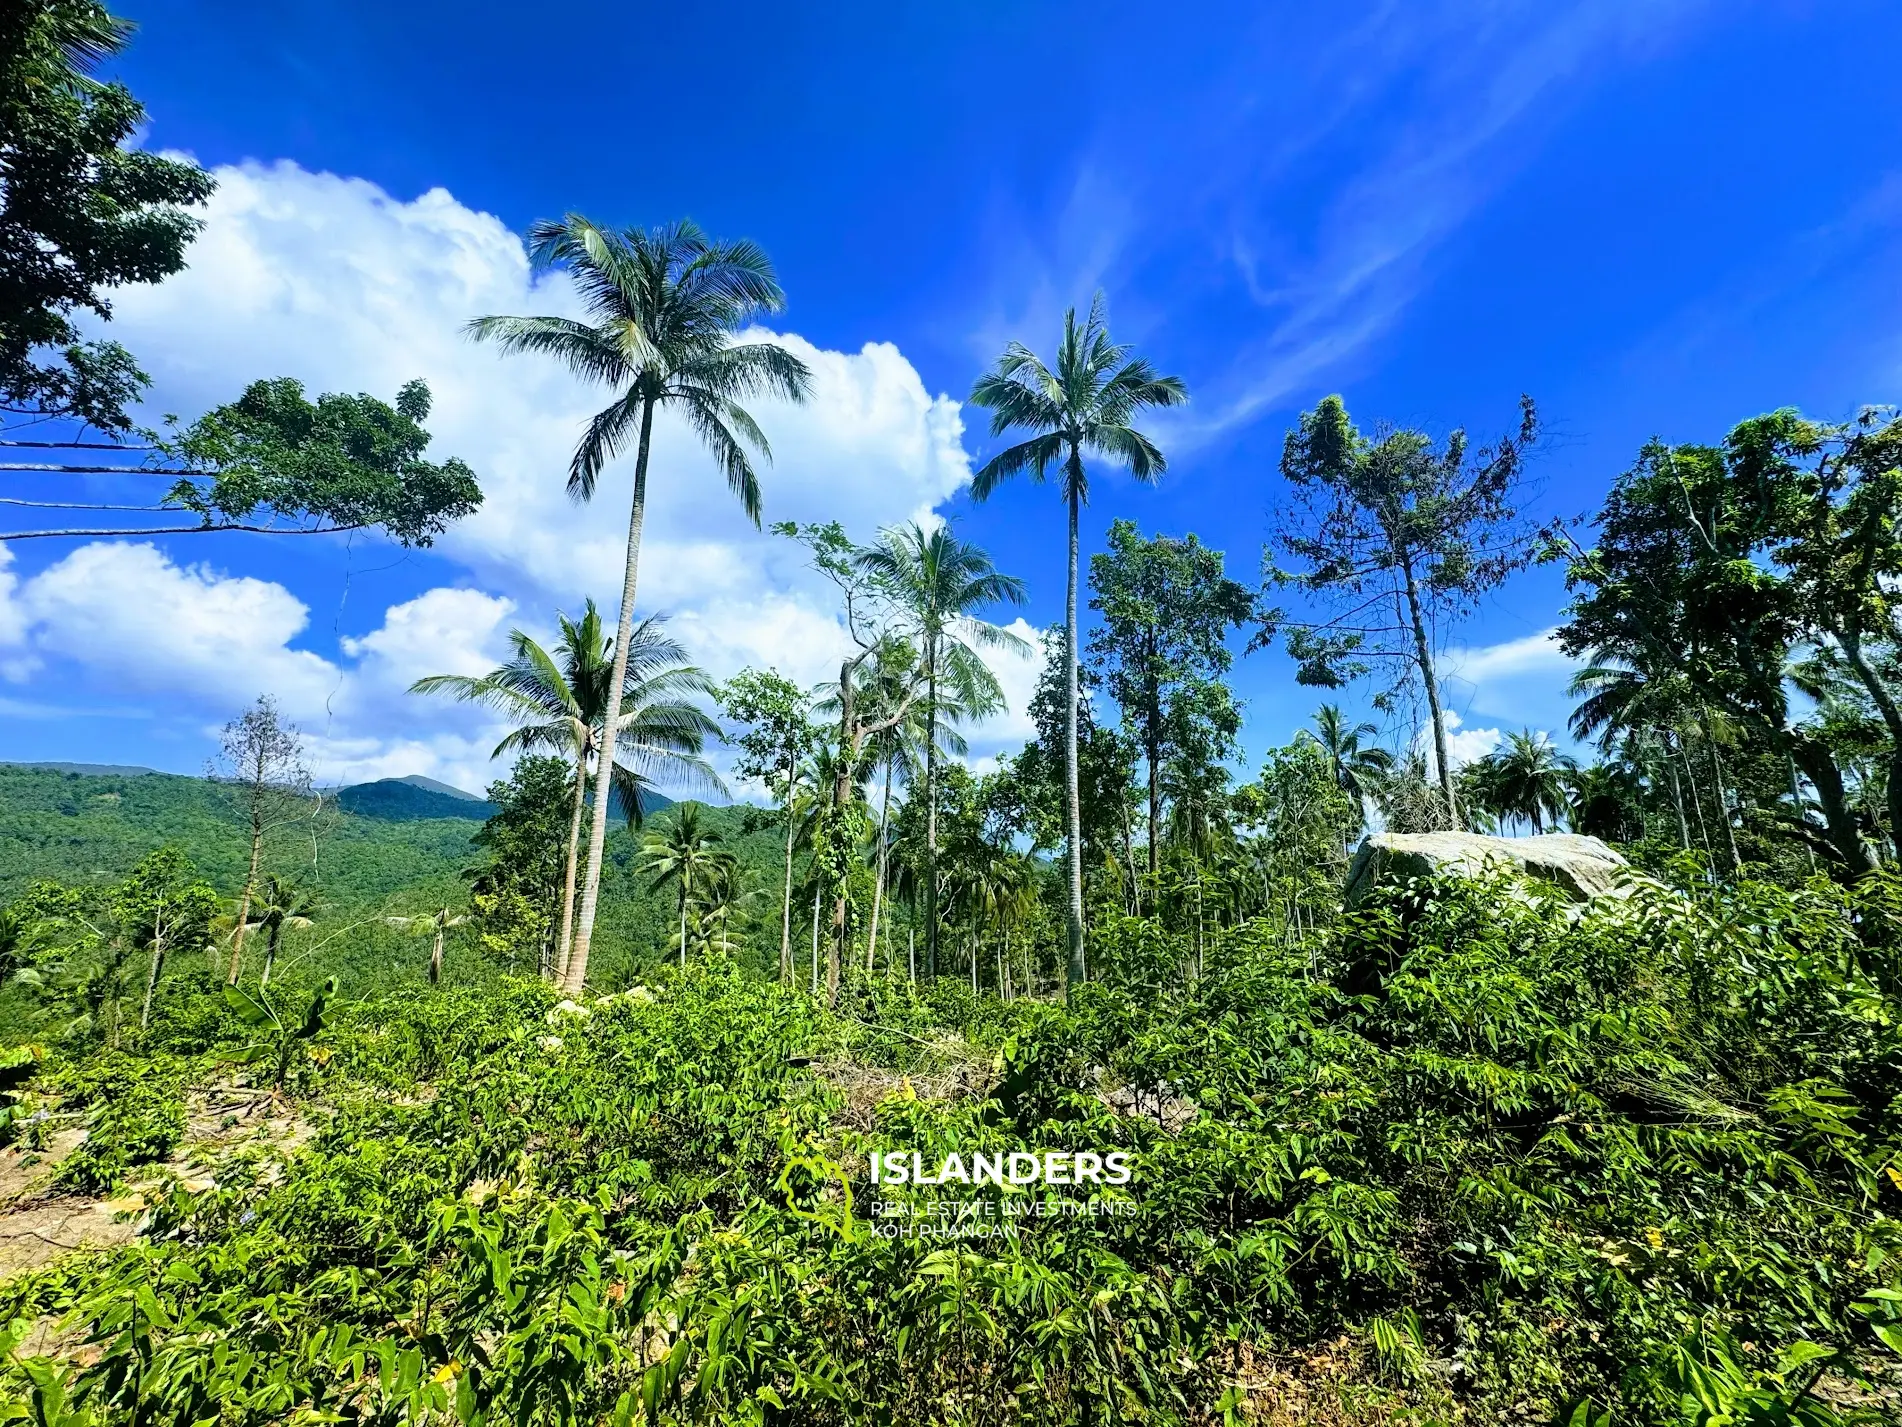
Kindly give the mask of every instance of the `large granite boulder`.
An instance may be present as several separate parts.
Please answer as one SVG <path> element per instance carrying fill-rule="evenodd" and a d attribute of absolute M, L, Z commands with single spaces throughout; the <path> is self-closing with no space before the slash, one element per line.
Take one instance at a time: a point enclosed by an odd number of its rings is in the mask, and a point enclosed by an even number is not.
<path fill-rule="evenodd" d="M 1449 873 L 1474 877 L 1502 867 L 1555 885 L 1579 903 L 1616 892 L 1629 864 L 1624 857 L 1598 838 L 1573 834 L 1551 834 L 1513 838 L 1454 832 L 1419 834 L 1376 833 L 1363 839 L 1348 874 L 1345 900 L 1352 907 L 1375 885 Z"/>

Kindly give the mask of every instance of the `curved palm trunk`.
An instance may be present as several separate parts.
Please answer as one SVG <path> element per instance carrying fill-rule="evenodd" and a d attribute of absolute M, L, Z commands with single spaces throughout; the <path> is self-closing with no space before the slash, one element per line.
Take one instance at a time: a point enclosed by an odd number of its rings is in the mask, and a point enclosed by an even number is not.
<path fill-rule="evenodd" d="M 1079 780 L 1078 773 L 1078 630 L 1077 607 L 1079 552 L 1079 482 L 1071 479 L 1068 503 L 1068 567 L 1067 571 L 1065 676 L 1066 686 L 1065 745 L 1066 764 L 1066 802 L 1068 882 L 1066 985 L 1075 987 L 1087 979 L 1084 945 Z M 1072 463 L 1080 462 L 1073 449 Z"/>
<path fill-rule="evenodd" d="M 568 965 L 562 979 L 562 987 L 570 996 L 580 993 L 585 983 L 592 933 L 598 905 L 621 690 L 625 685 L 637 585 L 653 415 L 653 400 L 644 401 L 627 540 L 624 580 L 609 691 L 610 712 L 605 725 L 595 773 L 591 833 L 578 922 Z"/>
<path fill-rule="evenodd" d="M 573 945 L 574 909 L 578 867 L 578 859 L 587 774 L 587 754 L 585 744 L 577 754 L 575 772 L 575 784 L 565 861 L 563 895 L 561 909 L 561 926 L 555 964 L 550 968 L 554 982 L 561 984 L 565 977 Z"/>
<path fill-rule="evenodd" d="M 274 920 L 270 925 L 266 957 L 260 981 L 261 988 L 269 985 L 280 943 L 283 925 L 282 920 Z"/>
<path fill-rule="evenodd" d="M 935 796 L 936 745 L 936 698 L 937 668 L 935 640 L 927 646 L 927 690 L 925 771 L 924 788 L 927 828 L 925 895 L 926 945 L 926 973 L 928 978 L 935 978 L 937 971 L 937 953 L 939 941 L 937 815 Z"/>
<path fill-rule="evenodd" d="M 441 984 L 445 927 L 440 919 L 435 929 L 429 971 L 429 980 L 432 985 Z"/>
<path fill-rule="evenodd" d="M 780 953 L 780 978 L 783 985 L 793 985 L 793 966 L 790 947 L 790 924 L 791 890 L 795 835 L 794 784 L 796 769 L 796 754 L 789 757 L 786 797 L 786 836 L 784 854 L 784 873 L 782 907 L 782 939 Z"/>

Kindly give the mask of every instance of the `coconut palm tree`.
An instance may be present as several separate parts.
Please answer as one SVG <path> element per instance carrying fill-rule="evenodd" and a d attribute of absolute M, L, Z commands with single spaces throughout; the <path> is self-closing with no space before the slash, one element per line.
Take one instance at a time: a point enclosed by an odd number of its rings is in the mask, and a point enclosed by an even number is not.
<path fill-rule="evenodd" d="M 881 531 L 878 544 L 860 553 L 858 562 L 904 610 L 922 655 L 925 684 L 923 794 L 926 801 L 926 857 L 925 916 L 928 965 L 935 964 L 938 934 L 936 907 L 937 825 L 935 796 L 941 685 L 951 695 L 963 714 L 979 718 L 1003 707 L 1002 689 L 980 653 L 981 648 L 1028 655 L 1031 645 L 1013 632 L 976 618 L 971 611 L 995 604 L 1021 605 L 1026 597 L 1022 580 L 998 572 L 986 551 L 956 537 L 945 524 L 928 532 L 915 522 Z"/>
<path fill-rule="evenodd" d="M 1393 757 L 1386 749 L 1363 745 L 1362 740 L 1378 733 L 1374 724 L 1365 722 L 1349 727 L 1338 705 L 1324 704 L 1317 712 L 1315 719 L 1317 741 L 1328 758 L 1335 783 L 1350 800 L 1356 815 L 1355 824 L 1344 831 L 1343 851 L 1363 820 L 1365 800 L 1374 794 L 1393 766 Z"/>
<path fill-rule="evenodd" d="M 268 985 L 284 931 L 288 928 L 303 928 L 311 925 L 319 904 L 316 894 L 297 880 L 267 875 L 260 883 L 248 911 L 250 926 L 264 930 L 267 936 L 267 952 L 259 985 Z"/>
<path fill-rule="evenodd" d="M 1485 775 L 1478 783 L 1489 809 L 1503 818 L 1529 822 L 1535 835 L 1543 831 L 1547 816 L 1555 822 L 1569 811 L 1568 782 L 1577 762 L 1555 748 L 1549 736 L 1526 730 L 1508 735 L 1507 745 L 1479 760 Z"/>
<path fill-rule="evenodd" d="M 444 946 L 447 930 L 467 924 L 469 916 L 448 906 L 442 906 L 429 913 L 410 916 L 389 916 L 384 919 L 387 924 L 400 930 L 432 937 L 432 948 L 428 971 L 428 979 L 432 985 L 439 984 L 442 976 Z"/>
<path fill-rule="evenodd" d="M 688 664 L 684 646 L 663 632 L 664 617 L 651 616 L 629 631 L 624 659 L 602 632 L 602 620 L 592 599 L 579 622 L 558 614 L 560 637 L 552 653 L 520 629 L 511 631 L 512 659 L 483 676 L 437 675 L 413 683 L 411 693 L 444 694 L 495 709 L 517 725 L 492 752 L 492 757 L 544 749 L 568 755 L 575 769 L 555 978 L 563 982 L 570 963 L 582 815 L 592 768 L 606 744 L 610 690 L 619 682 L 622 693 L 611 771 L 612 789 L 631 825 L 641 825 L 644 792 L 658 777 L 715 791 L 723 786 L 701 755 L 707 739 L 719 737 L 719 725 L 693 700 L 712 693 L 715 685 L 701 670 Z"/>
<path fill-rule="evenodd" d="M 1008 477 L 1027 472 L 1040 484 L 1054 466 L 1059 472 L 1068 516 L 1065 661 L 1066 682 L 1065 783 L 1066 837 L 1069 880 L 1066 979 L 1071 986 L 1085 980 L 1077 714 L 1078 690 L 1078 640 L 1077 607 L 1080 508 L 1089 494 L 1084 452 L 1124 464 L 1139 481 L 1155 483 L 1167 467 L 1163 453 L 1130 423 L 1143 409 L 1178 406 L 1187 400 L 1186 388 L 1178 378 L 1159 376 L 1145 359 L 1131 359 L 1128 348 L 1110 341 L 1100 293 L 1081 325 L 1073 307 L 1066 314 L 1053 368 L 1020 343 L 1013 342 L 973 388 L 971 403 L 990 411 L 993 437 L 1017 430 L 1037 433 L 996 455 L 973 476 L 972 495 L 983 501 Z"/>
<path fill-rule="evenodd" d="M 686 962 L 688 909 L 693 900 L 695 879 L 710 880 L 715 864 L 730 857 L 719 846 L 722 834 L 702 823 L 698 804 L 688 802 L 678 805 L 665 834 L 649 835 L 643 842 L 643 863 L 640 870 L 654 877 L 650 890 L 657 891 L 671 881 L 678 887 L 680 963 L 683 968 Z"/>
<path fill-rule="evenodd" d="M 741 402 L 760 396 L 803 402 L 810 390 L 810 372 L 794 354 L 772 342 L 738 342 L 735 335 L 759 315 L 782 309 L 784 297 L 764 251 L 750 242 L 714 242 L 687 220 L 657 229 L 607 229 L 573 213 L 561 220 L 539 222 L 530 231 L 530 252 L 537 269 L 566 268 L 593 322 L 548 316 L 477 318 L 468 329 L 477 339 L 494 341 L 505 351 L 553 356 L 582 379 L 614 388 L 615 399 L 589 421 L 570 462 L 568 490 L 578 500 L 590 499 L 603 466 L 634 442 L 635 466 L 614 664 L 608 687 L 621 687 L 630 650 L 654 416 L 661 407 L 675 411 L 707 448 L 754 524 L 760 520 L 760 490 L 752 459 L 771 457 L 767 438 Z M 598 899 L 617 727 L 609 724 L 596 762 L 592 830 L 575 934 L 562 984 L 572 994 L 585 980 Z"/>

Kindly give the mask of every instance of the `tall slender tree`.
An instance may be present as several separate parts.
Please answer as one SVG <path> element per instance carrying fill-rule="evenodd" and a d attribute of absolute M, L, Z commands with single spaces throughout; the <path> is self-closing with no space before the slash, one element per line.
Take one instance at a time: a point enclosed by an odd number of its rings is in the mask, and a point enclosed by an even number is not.
<path fill-rule="evenodd" d="M 810 699 L 800 688 L 773 671 L 744 670 L 721 689 L 721 701 L 727 715 L 744 728 L 734 742 L 740 752 L 734 770 L 739 777 L 762 779 L 782 795 L 786 817 L 781 918 L 780 975 L 783 983 L 792 984 L 791 924 L 792 878 L 795 835 L 795 806 L 800 760 L 812 747 L 816 734 L 810 719 Z"/>
<path fill-rule="evenodd" d="M 1522 518 L 1524 457 L 1538 431 L 1531 398 L 1522 398 L 1520 427 L 1489 447 L 1475 450 L 1457 429 L 1442 444 L 1418 430 L 1381 430 L 1369 438 L 1355 426 L 1339 396 L 1329 396 L 1287 433 L 1281 463 L 1292 501 L 1276 518 L 1277 531 L 1264 558 L 1264 575 L 1271 586 L 1292 587 L 1333 609 L 1328 619 L 1304 623 L 1269 615 L 1258 645 L 1284 625 L 1300 683 L 1331 688 L 1370 671 L 1369 658 L 1386 658 L 1402 673 L 1398 683 L 1416 681 L 1427 702 L 1436 776 L 1452 824 L 1460 821 L 1434 647 L 1436 633 L 1546 548 L 1541 529 Z M 1388 689 L 1375 701 L 1386 708 L 1397 690 Z M 1291 558 L 1295 567 L 1283 570 L 1276 556 Z"/>
<path fill-rule="evenodd" d="M 686 648 L 664 632 L 662 617 L 650 615 L 618 642 L 605 639 L 597 606 L 589 599 L 580 621 L 558 614 L 560 637 L 552 653 L 521 629 L 511 631 L 512 659 L 484 676 L 440 675 L 417 680 L 410 692 L 446 695 L 492 708 L 517 725 L 492 752 L 492 757 L 543 750 L 562 752 L 573 762 L 574 778 L 555 975 L 561 981 L 571 960 L 578 853 L 587 787 L 605 750 L 612 763 L 607 781 L 631 824 L 640 825 L 644 790 L 660 777 L 716 791 L 722 784 L 701 755 L 707 739 L 719 737 L 719 728 L 696 700 L 714 692 L 715 684 L 699 669 L 687 663 Z M 617 679 L 622 692 L 611 739 L 608 716 Z"/>
<path fill-rule="evenodd" d="M 566 268 L 593 322 L 548 316 L 478 318 L 468 329 L 477 339 L 494 341 L 505 351 L 553 356 L 584 380 L 614 387 L 616 398 L 589 422 L 571 459 L 567 489 L 578 501 L 591 498 L 603 466 L 634 442 L 635 466 L 611 688 L 622 686 L 633 624 L 654 417 L 663 407 L 677 413 L 709 451 L 751 520 L 759 523 L 761 499 L 753 456 L 770 457 L 767 437 L 741 402 L 760 396 L 802 402 L 810 391 L 810 372 L 794 354 L 773 342 L 739 342 L 736 334 L 759 314 L 781 310 L 785 299 L 764 250 L 749 242 L 714 242 L 688 220 L 652 230 L 608 229 L 572 213 L 562 220 L 539 222 L 531 231 L 531 253 L 537 269 Z M 576 933 L 563 984 L 572 994 L 584 985 L 599 893 L 616 728 L 609 723 L 595 773 L 593 819 Z"/>
<path fill-rule="evenodd" d="M 1066 982 L 1073 986 L 1086 979 L 1077 731 L 1079 519 L 1088 491 L 1085 452 L 1125 465 L 1138 481 L 1154 484 L 1167 468 L 1163 452 L 1131 423 L 1145 409 L 1178 406 L 1188 399 L 1180 378 L 1159 375 L 1147 360 L 1131 357 L 1129 347 L 1112 343 L 1108 331 L 1100 293 L 1081 324 L 1073 307 L 1066 314 L 1054 364 L 1047 365 L 1022 343 L 1011 342 L 992 370 L 977 380 L 970 401 L 990 411 L 993 437 L 1020 430 L 1036 433 L 992 457 L 973 477 L 973 497 L 983 501 L 1008 477 L 1027 472 L 1040 484 L 1053 468 L 1059 473 L 1068 519 L 1065 637 L 1066 707 L 1065 759 L 1068 890 Z"/>
<path fill-rule="evenodd" d="M 218 759 L 209 771 L 212 779 L 229 787 L 246 820 L 249 843 L 248 866 L 240 897 L 226 978 L 229 985 L 238 981 L 251 904 L 259 883 L 261 862 L 267 839 L 273 830 L 313 814 L 311 775 L 303 760 L 301 735 L 295 726 L 284 722 L 273 699 L 261 695 L 250 709 L 224 727 Z"/>
<path fill-rule="evenodd" d="M 677 806 L 663 833 L 649 835 L 644 841 L 642 871 L 653 876 L 652 890 L 658 890 L 670 881 L 676 884 L 679 922 L 680 966 L 685 967 L 688 938 L 688 913 L 693 901 L 696 878 L 706 881 L 716 863 L 726 855 L 720 846 L 722 835 L 702 821 L 698 805 L 687 801 Z"/>
<path fill-rule="evenodd" d="M 1028 655 L 1031 645 L 1013 632 L 975 617 L 972 611 L 996 604 L 1021 605 L 1026 597 L 1022 580 L 998 572 L 988 554 L 974 544 L 957 538 L 945 524 L 928 531 L 915 522 L 881 531 L 879 542 L 859 555 L 859 565 L 885 586 L 893 602 L 908 615 L 909 631 L 919 646 L 925 683 L 923 788 L 927 809 L 926 873 L 924 895 L 928 966 L 935 964 L 939 931 L 937 911 L 938 850 L 934 795 L 943 694 L 948 693 L 964 715 L 983 716 L 1002 706 L 1002 690 L 979 651 L 985 648 Z"/>

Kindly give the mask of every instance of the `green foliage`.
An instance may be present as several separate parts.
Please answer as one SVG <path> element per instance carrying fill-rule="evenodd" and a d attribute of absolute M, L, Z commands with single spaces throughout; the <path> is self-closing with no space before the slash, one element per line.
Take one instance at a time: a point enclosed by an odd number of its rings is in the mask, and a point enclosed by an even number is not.
<path fill-rule="evenodd" d="M 422 455 L 431 438 L 422 425 L 432 405 L 428 386 L 418 379 L 404 384 L 393 406 L 368 395 L 324 394 L 312 403 L 294 378 L 254 381 L 235 402 L 213 409 L 160 443 L 165 453 L 212 478 L 207 486 L 187 477 L 171 487 L 166 503 L 199 515 L 204 529 L 257 529 L 308 533 L 379 528 L 404 546 L 428 546 L 452 522 L 474 511 L 483 499 L 473 472 L 457 457 L 433 464 Z"/>
<path fill-rule="evenodd" d="M 147 118 L 143 107 L 122 84 L 97 82 L 89 71 L 124 47 L 133 27 L 93 0 L 18 0 L 0 16 L 0 275 L 0 411 L 72 417 L 106 432 L 125 433 L 131 426 L 125 411 L 148 383 L 129 353 L 113 342 L 81 342 L 75 314 L 110 317 L 107 291 L 124 283 L 153 283 L 179 270 L 200 222 L 187 211 L 210 197 L 214 180 L 195 163 L 148 152 L 132 142 Z"/>
<path fill-rule="evenodd" d="M 1362 1342 L 1367 1388 L 1415 1411 L 1586 1424 L 1850 1423 L 1844 1388 L 1867 1376 L 1872 1391 L 1902 1331 L 1895 1179 L 1902 1145 L 1902 1054 L 1889 917 L 1902 892 L 1886 877 L 1859 887 L 1647 887 L 1571 916 L 1532 887 L 1453 880 L 1385 891 L 1303 946 L 1263 920 L 1220 931 L 1192 988 L 1177 973 L 1187 940 L 1132 917 L 1101 930 L 1097 981 L 1059 1005 L 852 978 L 837 1015 L 723 961 L 661 971 L 646 991 L 565 1009 L 533 982 L 390 994 L 324 1009 L 299 1085 L 328 1101 L 327 1126 L 281 1173 L 163 1198 L 144 1242 L 9 1284 L 0 1320 L 69 1312 L 103 1350 L 85 1365 L 14 1362 L 3 1385 L 100 1422 L 340 1412 L 377 1420 L 550 1421 L 1196 1421 L 1250 1410 L 1228 1367 L 1236 1347 Z M 922 1205 L 943 1191 L 864 1184 L 866 1150 L 999 1151 L 1027 1146 L 1129 1152 L 1137 1168 L 1123 1214 L 1018 1219 L 1015 1234 L 940 1242 L 870 1233 L 873 1201 Z M 957 1046 L 992 1069 L 973 1094 L 918 1094 Z M 97 1106 L 129 1086 L 123 1055 L 61 1083 Z M 165 1152 L 130 1123 L 102 1138 L 132 1160 Z M 971 1201 L 1026 1200 L 1023 1191 L 981 1186 Z M 146 1072 L 175 1087 L 179 1061 Z"/>

